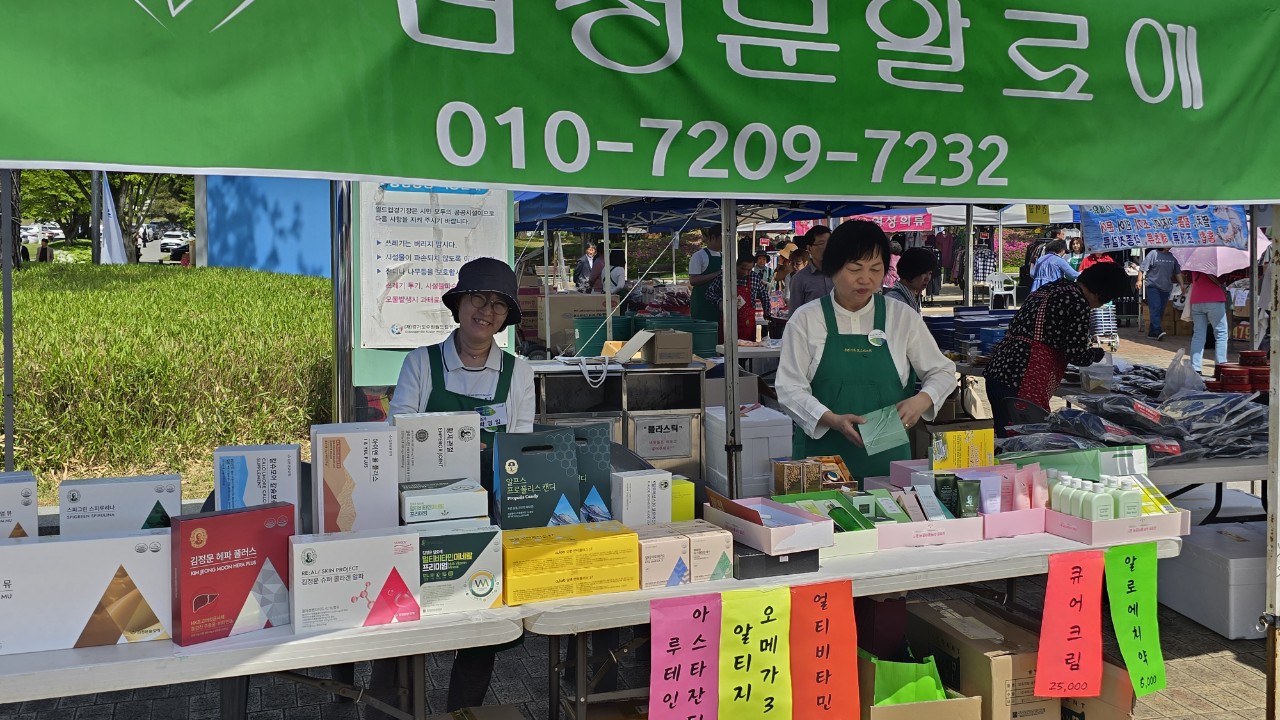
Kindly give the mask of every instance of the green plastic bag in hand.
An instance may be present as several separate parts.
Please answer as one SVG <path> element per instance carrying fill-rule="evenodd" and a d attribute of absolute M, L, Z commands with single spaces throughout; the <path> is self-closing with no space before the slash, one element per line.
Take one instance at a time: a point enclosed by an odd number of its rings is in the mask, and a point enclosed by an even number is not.
<path fill-rule="evenodd" d="M 901 663 L 875 659 L 874 706 L 884 706 L 945 700 L 947 696 L 941 682 L 934 659 L 931 655 L 921 663 Z"/>

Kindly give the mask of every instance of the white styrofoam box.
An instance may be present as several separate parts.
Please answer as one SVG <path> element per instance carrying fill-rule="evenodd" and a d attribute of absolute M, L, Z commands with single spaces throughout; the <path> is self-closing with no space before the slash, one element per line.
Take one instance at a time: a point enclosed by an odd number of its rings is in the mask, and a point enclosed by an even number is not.
<path fill-rule="evenodd" d="M 742 416 L 739 423 L 739 442 L 743 447 L 738 473 L 742 480 L 743 497 L 768 496 L 772 494 L 772 458 L 790 457 L 792 452 L 792 421 L 786 414 L 766 407 L 759 407 Z M 704 453 L 708 483 L 711 488 L 728 497 L 726 458 L 724 450 L 726 434 L 724 407 L 707 407 L 704 419 L 706 449 Z"/>
<path fill-rule="evenodd" d="M 38 505 L 37 480 L 30 471 L 0 473 L 0 539 L 31 537 L 38 535 Z"/>
<path fill-rule="evenodd" d="M 172 616 L 172 572 L 171 537 L 168 528 L 129 533 L 68 538 L 59 536 L 0 541 L 0 655 L 170 639 Z"/>
<path fill-rule="evenodd" d="M 144 529 L 166 528 L 170 527 L 170 518 L 181 514 L 182 491 L 181 480 L 178 474 L 134 477 L 89 479 L 65 481 L 59 487 L 60 511 L 60 535 L 64 537 L 121 533 L 132 533 Z"/>
<path fill-rule="evenodd" d="M 1230 639 L 1261 639 L 1265 634 L 1256 631 L 1256 623 L 1265 610 L 1265 568 L 1267 549 L 1266 535 L 1247 525 L 1237 523 L 1194 526 L 1184 539 L 1180 556 L 1161 561 L 1158 573 L 1160 603 Z"/>
<path fill-rule="evenodd" d="M 215 449 L 213 455 L 214 487 L 214 510 L 226 510 L 250 507 L 278 502 L 287 502 L 294 505 L 294 527 L 298 529 L 302 510 L 300 506 L 300 482 L 301 446 L 296 444 L 268 445 L 223 446 Z"/>
<path fill-rule="evenodd" d="M 480 415 L 475 411 L 408 414 L 394 416 L 395 427 L 398 432 L 399 478 L 400 483 L 461 479 L 477 483 L 482 481 L 480 465 Z"/>
<path fill-rule="evenodd" d="M 312 449 L 313 529 L 318 533 L 355 531 L 399 526 L 398 463 L 396 449 L 397 430 L 385 423 L 350 423 L 311 426 Z"/>

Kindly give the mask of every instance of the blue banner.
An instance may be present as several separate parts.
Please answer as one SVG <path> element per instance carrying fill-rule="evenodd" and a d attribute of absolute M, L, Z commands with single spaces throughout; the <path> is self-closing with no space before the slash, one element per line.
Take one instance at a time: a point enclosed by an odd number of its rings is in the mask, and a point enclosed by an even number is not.
<path fill-rule="evenodd" d="M 1221 246 L 1244 249 L 1248 247 L 1248 225 L 1245 207 L 1241 205 L 1124 204 L 1120 205 L 1081 205 L 1080 210 L 1081 227 L 1087 250 L 1097 252 L 1120 250 L 1132 248 Z"/>

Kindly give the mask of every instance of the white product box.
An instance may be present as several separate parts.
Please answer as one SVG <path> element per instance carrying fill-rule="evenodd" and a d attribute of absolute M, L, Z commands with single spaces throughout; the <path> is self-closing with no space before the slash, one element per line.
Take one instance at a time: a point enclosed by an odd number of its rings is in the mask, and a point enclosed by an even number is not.
<path fill-rule="evenodd" d="M 394 416 L 394 425 L 398 434 L 399 482 L 420 482 L 458 478 L 478 483 L 482 481 L 480 469 L 480 415 L 474 411 L 408 414 Z"/>
<path fill-rule="evenodd" d="M 290 609 L 295 634 L 380 625 L 419 620 L 421 615 L 417 589 L 420 585 L 419 534 L 415 531 L 397 528 L 335 534 L 295 536 L 290 538 Z"/>
<path fill-rule="evenodd" d="M 406 523 L 404 527 L 408 530 L 417 531 L 427 530 L 434 531 L 461 529 L 471 529 L 486 528 L 492 524 L 491 519 L 487 516 L 480 517 L 430 521 L 415 523 Z"/>
<path fill-rule="evenodd" d="M 396 431 L 386 423 L 351 423 L 312 426 L 313 530 L 317 533 L 343 532 L 394 527 L 399 526 Z"/>
<path fill-rule="evenodd" d="M 399 488 L 400 498 L 400 517 L 406 524 L 411 523 L 486 516 L 489 508 L 489 494 L 478 481 L 466 480 L 439 480 L 400 484 Z"/>
<path fill-rule="evenodd" d="M 67 537 L 121 533 L 132 533 L 145 529 L 169 528 L 170 518 L 181 514 L 182 489 L 180 476 L 176 475 L 151 476 L 74 480 L 63 482 L 59 488 L 60 510 L 60 535 Z"/>
<path fill-rule="evenodd" d="M 38 536 L 38 495 L 36 478 L 31 472 L 0 473 L 0 539 L 30 537 Z"/>
<path fill-rule="evenodd" d="M 711 493 L 711 503 L 704 505 L 704 519 L 729 531 L 736 541 L 772 556 L 785 555 L 835 546 L 833 520 L 763 498 L 746 498 L 735 502 Z"/>
<path fill-rule="evenodd" d="M 679 586 L 690 582 L 690 541 L 688 537 L 666 526 L 655 525 L 635 528 L 639 540 L 640 588 L 644 589 Z"/>
<path fill-rule="evenodd" d="M 102 536 L 26 538 L 0 542 L 0 655 L 169 639 L 171 635 L 172 565 L 169 529 L 160 529 Z"/>
<path fill-rule="evenodd" d="M 294 527 L 299 529 L 302 509 L 299 504 L 300 484 L 301 447 L 296 444 L 272 445 L 224 446 L 214 449 L 213 457 L 215 510 L 228 510 L 281 502 L 292 503 L 295 509 Z"/>
<path fill-rule="evenodd" d="M 773 494 L 773 459 L 790 457 L 792 453 L 792 420 L 784 414 L 767 407 L 759 407 L 741 416 L 739 427 L 739 442 L 743 447 L 738 468 L 743 497 L 768 496 Z M 708 487 L 726 496 L 730 494 L 727 481 L 726 456 L 724 450 L 726 434 L 724 407 L 707 407 L 704 415 L 706 475 Z"/>
<path fill-rule="evenodd" d="M 611 473 L 612 514 L 614 519 L 631 528 L 672 522 L 672 476 L 670 472 L 659 470 L 641 470 Z"/>
<path fill-rule="evenodd" d="M 1159 602 L 1229 639 L 1254 639 L 1264 637 L 1256 628 L 1257 620 L 1266 610 L 1265 589 L 1267 544 L 1264 525 L 1262 533 L 1247 524 L 1195 525 L 1183 542 L 1181 553 L 1176 557 L 1161 561 L 1158 574 Z"/>
<path fill-rule="evenodd" d="M 419 600 L 423 616 L 429 615 L 489 609 L 502 606 L 502 536 L 499 527 L 491 525 L 476 529 L 439 530 L 429 525 L 419 527 L 420 569 Z"/>

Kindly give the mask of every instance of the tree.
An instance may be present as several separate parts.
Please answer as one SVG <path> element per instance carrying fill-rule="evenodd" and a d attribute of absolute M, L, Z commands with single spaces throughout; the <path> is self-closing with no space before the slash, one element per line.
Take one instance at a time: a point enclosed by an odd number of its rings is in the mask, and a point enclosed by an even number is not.
<path fill-rule="evenodd" d="M 55 170 L 26 170 L 21 172 L 21 180 L 19 194 L 21 211 L 24 218 L 35 221 L 52 221 L 58 223 L 68 240 L 77 236 L 79 230 L 88 231 L 91 208 L 90 196 L 87 190 L 82 193 L 74 178 L 67 172 Z"/>

